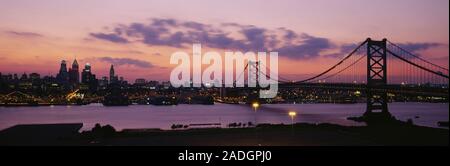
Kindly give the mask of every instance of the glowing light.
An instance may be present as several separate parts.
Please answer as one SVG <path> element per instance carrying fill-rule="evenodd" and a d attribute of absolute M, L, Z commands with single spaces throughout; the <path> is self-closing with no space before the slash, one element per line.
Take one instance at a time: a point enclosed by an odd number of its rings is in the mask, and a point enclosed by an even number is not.
<path fill-rule="evenodd" d="M 288 114 L 289 116 L 294 117 L 296 116 L 296 112 L 292 111 L 291 110 Z"/>
<path fill-rule="evenodd" d="M 256 109 L 257 108 L 260 106 L 258 102 L 254 102 L 252 105 L 252 107 Z"/>
<path fill-rule="evenodd" d="M 291 111 L 287 114 L 290 116 L 291 120 L 291 129 L 293 130 L 294 121 L 294 117 L 295 117 L 297 113 L 293 111 Z"/>

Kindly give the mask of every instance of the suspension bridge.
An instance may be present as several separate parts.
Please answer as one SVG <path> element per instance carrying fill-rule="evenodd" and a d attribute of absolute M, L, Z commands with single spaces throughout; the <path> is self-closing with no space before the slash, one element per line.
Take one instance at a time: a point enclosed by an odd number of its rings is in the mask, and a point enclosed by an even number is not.
<path fill-rule="evenodd" d="M 301 88 L 350 89 L 365 91 L 367 107 L 364 116 L 369 117 L 384 117 L 388 118 L 392 117 L 388 109 L 388 93 L 406 94 L 413 95 L 423 95 L 444 96 L 448 98 L 448 90 L 449 72 L 448 68 L 441 66 L 412 53 L 398 45 L 386 39 L 379 41 L 368 38 L 359 44 L 348 54 L 335 64 L 318 74 L 299 80 L 290 80 L 280 75 L 276 81 L 281 88 Z M 256 74 L 256 82 L 260 76 L 271 79 L 270 69 L 263 65 L 257 62 L 249 62 L 242 73 Z M 256 92 L 247 99 L 251 102 L 259 100 L 258 92 L 261 88 L 246 88 Z"/>

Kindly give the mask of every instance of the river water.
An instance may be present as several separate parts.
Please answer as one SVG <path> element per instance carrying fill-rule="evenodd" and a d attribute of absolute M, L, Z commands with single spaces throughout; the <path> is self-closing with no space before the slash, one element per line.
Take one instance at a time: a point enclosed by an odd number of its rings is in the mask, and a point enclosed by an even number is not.
<path fill-rule="evenodd" d="M 289 124 L 292 122 L 325 123 L 331 123 L 343 125 L 363 125 L 365 124 L 346 120 L 347 117 L 354 116 L 359 116 L 363 114 L 366 106 L 364 102 L 356 104 L 283 104 L 261 105 L 256 111 L 247 105 L 216 104 L 214 105 L 188 105 L 166 106 L 140 105 L 135 105 L 119 107 L 105 107 L 100 104 L 94 104 L 79 106 L 51 106 L 29 107 L 0 107 L 0 130 L 19 124 L 37 124 L 60 123 L 84 123 L 82 130 L 86 130 L 90 129 L 97 123 L 104 125 L 109 124 L 119 130 L 137 128 L 153 128 L 170 129 L 172 124 L 188 124 L 221 123 L 224 128 L 228 123 L 238 122 L 245 123 L 249 122 L 256 123 Z M 424 126 L 437 127 L 437 121 L 449 121 L 449 107 L 448 103 L 389 103 L 389 110 L 398 119 L 405 120 L 412 119 L 415 124 Z M 288 111 L 294 111 L 298 114 L 292 119 L 288 115 Z"/>

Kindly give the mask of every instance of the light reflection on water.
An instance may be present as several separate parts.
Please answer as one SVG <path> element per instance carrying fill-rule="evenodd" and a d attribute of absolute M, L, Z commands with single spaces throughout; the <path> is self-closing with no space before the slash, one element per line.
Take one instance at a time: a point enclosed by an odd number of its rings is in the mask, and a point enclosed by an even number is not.
<path fill-rule="evenodd" d="M 19 124 L 69 123 L 84 123 L 83 130 L 91 129 L 97 123 L 104 125 L 109 124 L 119 130 L 126 128 L 153 128 L 170 129 L 171 124 L 221 123 L 224 128 L 228 123 L 239 122 L 244 123 L 251 122 L 280 124 L 278 123 L 291 124 L 291 119 L 288 115 L 288 111 L 294 111 L 298 113 L 293 122 L 322 123 L 332 123 L 344 125 L 364 125 L 364 124 L 346 120 L 347 117 L 354 116 L 359 116 L 363 114 L 366 106 L 364 102 L 357 104 L 283 104 L 263 105 L 257 109 L 256 114 L 250 106 L 244 105 L 231 105 L 227 104 L 205 105 L 151 106 L 153 105 L 135 105 L 120 107 L 105 107 L 100 104 L 93 104 L 81 106 L 53 106 L 31 107 L 0 107 L 0 130 Z M 399 119 L 403 120 L 412 119 L 415 124 L 427 126 L 437 127 L 437 121 L 448 121 L 449 117 L 449 107 L 448 103 L 389 103 L 390 112 Z"/>

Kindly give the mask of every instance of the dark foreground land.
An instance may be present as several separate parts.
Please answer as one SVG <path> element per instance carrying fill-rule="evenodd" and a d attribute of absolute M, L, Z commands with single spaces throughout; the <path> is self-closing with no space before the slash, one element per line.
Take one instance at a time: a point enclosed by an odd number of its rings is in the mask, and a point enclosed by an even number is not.
<path fill-rule="evenodd" d="M 407 145 L 418 146 L 429 145 L 448 146 L 448 140 L 449 130 L 409 125 L 349 127 L 330 124 L 303 124 L 287 125 L 259 125 L 255 128 L 228 128 L 222 129 L 218 128 L 200 129 L 175 130 L 142 129 L 124 130 L 116 133 L 112 127 L 103 127 L 99 129 L 80 133 L 79 130 L 83 124 L 60 124 L 38 125 L 19 125 L 4 130 L 0 132 L 0 145 L 85 145 L 89 146 L 126 145 L 174 146 L 181 145 L 197 145 L 214 146 L 218 145 L 257 146 L 339 146 L 349 145 L 351 146 L 380 145 Z"/>

